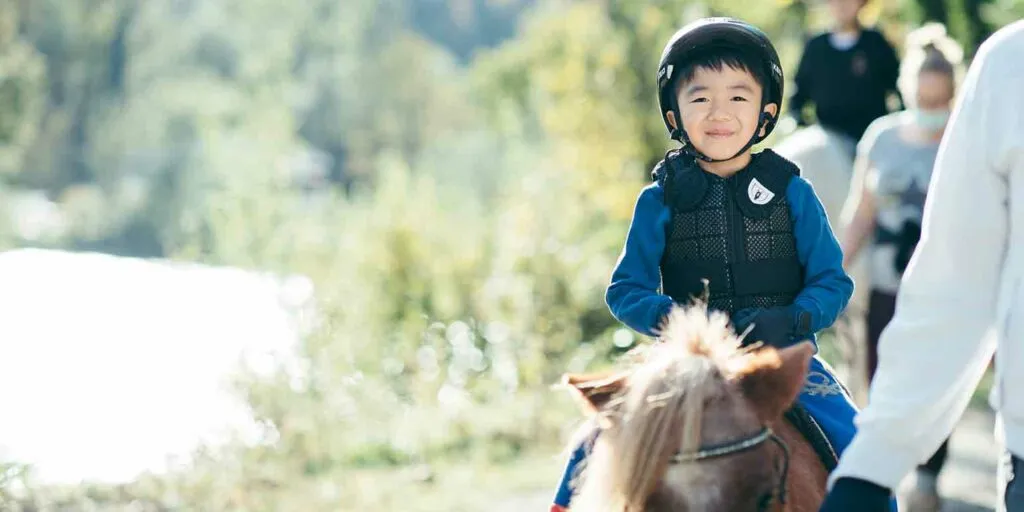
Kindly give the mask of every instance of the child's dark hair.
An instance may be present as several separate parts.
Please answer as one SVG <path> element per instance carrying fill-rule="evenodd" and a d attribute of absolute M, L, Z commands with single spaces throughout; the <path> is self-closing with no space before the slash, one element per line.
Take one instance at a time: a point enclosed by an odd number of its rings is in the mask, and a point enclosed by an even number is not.
<path fill-rule="evenodd" d="M 676 75 L 675 93 L 678 94 L 683 86 L 693 80 L 698 69 L 705 69 L 717 71 L 722 71 L 726 66 L 734 69 L 748 72 L 759 86 L 765 91 L 767 80 L 764 70 L 764 65 L 751 54 L 730 46 L 712 46 L 695 54 Z"/>

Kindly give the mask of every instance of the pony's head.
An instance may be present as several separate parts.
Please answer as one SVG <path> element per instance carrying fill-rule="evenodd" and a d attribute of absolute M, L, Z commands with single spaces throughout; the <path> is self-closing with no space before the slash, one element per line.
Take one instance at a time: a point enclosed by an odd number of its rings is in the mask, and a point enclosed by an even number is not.
<path fill-rule="evenodd" d="M 766 427 L 779 420 L 796 398 L 805 379 L 813 349 L 809 342 L 782 349 L 743 349 L 724 315 L 708 312 L 703 304 L 673 310 L 661 331 L 661 342 L 644 348 L 630 368 L 621 372 L 598 375 L 566 375 L 563 380 L 574 392 L 600 432 L 583 469 L 581 485 L 572 506 L 573 512 L 706 511 L 763 511 L 777 497 L 784 481 L 786 450 Z"/>

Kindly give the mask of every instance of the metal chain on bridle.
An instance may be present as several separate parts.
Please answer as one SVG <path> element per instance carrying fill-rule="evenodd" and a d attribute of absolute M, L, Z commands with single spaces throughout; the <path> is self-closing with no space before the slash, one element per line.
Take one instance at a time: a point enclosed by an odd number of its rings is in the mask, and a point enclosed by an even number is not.
<path fill-rule="evenodd" d="M 677 453 L 669 460 L 670 464 L 696 463 L 704 460 L 737 454 L 757 447 L 769 440 L 777 444 L 782 451 L 781 467 L 776 468 L 779 472 L 779 479 L 775 491 L 760 503 L 758 510 L 762 512 L 769 510 L 775 499 L 784 505 L 786 501 L 786 482 L 788 471 L 790 454 L 788 447 L 783 440 L 776 436 L 770 428 L 764 427 L 758 432 L 750 436 L 731 442 L 714 445 L 701 446 L 696 452 L 688 453 Z"/>

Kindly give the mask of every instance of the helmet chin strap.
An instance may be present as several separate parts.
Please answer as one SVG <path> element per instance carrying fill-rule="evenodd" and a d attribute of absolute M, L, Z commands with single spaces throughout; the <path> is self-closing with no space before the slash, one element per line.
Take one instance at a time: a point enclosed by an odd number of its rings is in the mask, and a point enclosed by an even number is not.
<path fill-rule="evenodd" d="M 705 162 L 714 163 L 728 161 L 736 158 L 745 152 L 758 142 L 759 137 L 761 130 L 765 128 L 773 116 L 769 112 L 764 112 L 762 107 L 762 111 L 759 117 L 757 128 L 748 142 L 735 154 L 729 158 L 721 159 L 714 159 L 704 154 L 695 148 L 685 130 L 678 127 L 672 130 L 671 137 L 675 140 L 679 141 L 683 146 L 682 151 L 687 154 Z M 678 119 L 678 109 L 676 109 L 676 115 Z"/>

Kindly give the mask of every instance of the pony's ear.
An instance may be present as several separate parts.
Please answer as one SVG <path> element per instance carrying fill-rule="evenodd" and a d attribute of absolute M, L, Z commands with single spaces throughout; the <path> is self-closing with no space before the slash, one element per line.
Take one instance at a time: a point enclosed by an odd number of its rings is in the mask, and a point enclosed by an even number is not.
<path fill-rule="evenodd" d="M 814 348 L 810 341 L 778 350 L 771 348 L 762 349 L 758 353 L 750 355 L 743 367 L 737 369 L 733 375 L 744 395 L 752 404 L 760 420 L 766 422 L 777 420 L 793 403 L 804 386 Z"/>
<path fill-rule="evenodd" d="M 586 414 L 593 415 L 603 410 L 610 400 L 624 388 L 627 380 L 626 373 L 609 372 L 590 374 L 565 374 L 562 379 L 562 383 L 568 386 L 574 395 L 580 402 Z"/>

